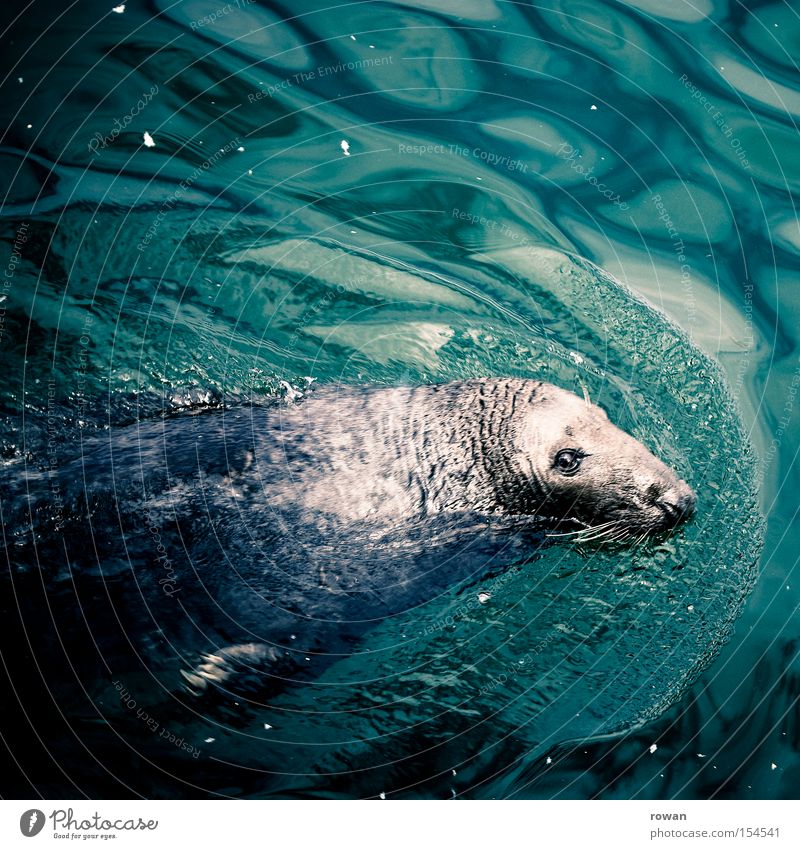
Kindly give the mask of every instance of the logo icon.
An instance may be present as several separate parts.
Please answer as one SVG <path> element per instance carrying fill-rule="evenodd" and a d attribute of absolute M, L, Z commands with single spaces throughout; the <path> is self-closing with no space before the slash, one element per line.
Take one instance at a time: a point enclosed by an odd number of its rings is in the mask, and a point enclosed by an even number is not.
<path fill-rule="evenodd" d="M 38 835 L 45 825 L 45 815 L 41 810 L 35 809 L 31 809 L 22 814 L 20 821 L 20 829 L 23 835 L 30 837 Z"/>

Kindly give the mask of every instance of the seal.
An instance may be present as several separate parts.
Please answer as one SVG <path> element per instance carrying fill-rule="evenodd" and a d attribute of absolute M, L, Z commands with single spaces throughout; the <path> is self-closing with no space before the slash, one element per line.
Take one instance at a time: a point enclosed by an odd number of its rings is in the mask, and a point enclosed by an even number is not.
<path fill-rule="evenodd" d="M 335 657 L 351 652 L 368 627 L 386 617 L 408 611 L 461 583 L 533 556 L 550 534 L 587 542 L 622 542 L 672 530 L 693 512 L 696 498 L 690 487 L 641 443 L 611 423 L 603 409 L 554 385 L 522 379 L 489 378 L 413 387 L 322 386 L 299 403 L 244 406 L 194 412 L 112 429 L 82 443 L 82 454 L 48 471 L 26 473 L 24 498 L 5 499 L 25 504 L 24 515 L 7 510 L 7 547 L 14 565 L 68 569 L 72 580 L 114 582 L 113 612 L 130 642 L 138 632 L 137 657 L 167 650 L 193 692 L 249 675 L 279 690 L 290 681 L 310 680 Z M 103 614 L 93 608 L 94 627 Z"/>

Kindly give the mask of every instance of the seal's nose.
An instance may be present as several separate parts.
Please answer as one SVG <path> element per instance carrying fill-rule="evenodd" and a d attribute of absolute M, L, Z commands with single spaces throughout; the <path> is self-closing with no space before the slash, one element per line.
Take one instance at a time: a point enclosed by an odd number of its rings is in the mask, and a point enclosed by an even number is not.
<path fill-rule="evenodd" d="M 663 493 L 656 504 L 664 513 L 666 521 L 669 526 L 674 526 L 686 519 L 693 513 L 696 505 L 696 496 L 689 486 L 683 481 L 679 481 L 677 486 Z"/>

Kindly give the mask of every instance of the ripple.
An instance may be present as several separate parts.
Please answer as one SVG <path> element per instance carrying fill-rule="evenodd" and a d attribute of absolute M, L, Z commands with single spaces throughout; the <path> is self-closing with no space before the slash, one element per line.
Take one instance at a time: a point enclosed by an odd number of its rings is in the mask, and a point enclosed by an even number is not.
<path fill-rule="evenodd" d="M 762 118 L 758 121 L 751 120 L 741 126 L 735 127 L 734 132 L 746 151 L 752 174 L 759 182 L 786 190 L 796 191 L 800 183 L 800 161 L 795 154 L 797 131 L 776 122 Z"/>
<path fill-rule="evenodd" d="M 353 62 L 356 66 L 353 72 L 369 85 L 371 77 L 369 61 L 374 61 L 376 54 L 392 58 L 392 78 L 382 83 L 381 95 L 390 101 L 410 107 L 441 112 L 461 108 L 476 97 L 471 89 L 480 89 L 482 80 L 470 58 L 470 51 L 459 33 L 430 15 L 398 8 L 387 18 L 376 18 L 374 11 L 366 5 L 349 7 L 345 21 L 339 21 L 330 16 L 316 16 L 308 22 L 328 44 L 341 62 Z"/>
<path fill-rule="evenodd" d="M 771 223 L 769 231 L 776 244 L 793 254 L 800 254 L 800 222 L 796 216 L 789 215 L 775 220 Z"/>
<path fill-rule="evenodd" d="M 798 61 L 800 61 L 800 20 L 795 10 L 785 3 L 772 3 L 749 11 L 740 30 L 745 41 L 769 61 L 778 62 L 796 71 Z"/>
<path fill-rule="evenodd" d="M 363 321 L 356 324 L 321 325 L 310 325 L 304 330 L 325 345 L 331 344 L 352 349 L 353 354 L 364 366 L 369 367 L 369 363 L 376 363 L 380 365 L 399 364 L 404 368 L 411 368 L 435 376 L 441 369 L 438 353 L 453 336 L 454 332 L 450 326 L 432 322 L 394 321 L 387 322 Z"/>
<path fill-rule="evenodd" d="M 715 8 L 714 0 L 673 0 L 668 5 L 657 0 L 626 0 L 626 5 L 658 18 L 686 23 L 701 21 L 713 15 Z"/>
<path fill-rule="evenodd" d="M 702 494 L 697 519 L 667 544 L 622 552 L 558 546 L 502 573 L 506 583 L 457 588 L 415 617 L 385 624 L 322 680 L 248 722 L 244 706 L 223 710 L 229 731 L 213 733 L 181 716 L 187 741 L 214 738 L 213 759 L 176 766 L 153 744 L 151 761 L 82 727 L 80 743 L 101 754 L 104 771 L 56 734 L 61 716 L 35 725 L 82 793 L 103 795 L 109 773 L 130 780 L 132 792 L 175 796 L 192 784 L 241 795 L 310 794 L 373 795 L 420 781 L 410 793 L 450 796 L 441 765 L 471 761 L 446 781 L 459 792 L 573 793 L 580 773 L 589 791 L 616 793 L 708 794 L 707 775 L 685 763 L 655 782 L 634 747 L 598 763 L 575 755 L 545 768 L 551 784 L 537 784 L 545 742 L 621 729 L 654 717 L 668 724 L 690 703 L 692 721 L 675 726 L 678 744 L 703 729 L 703 752 L 724 748 L 731 726 L 712 703 L 765 727 L 774 718 L 743 693 L 741 669 L 753 669 L 763 646 L 792 623 L 792 520 L 797 440 L 786 407 L 796 384 L 797 160 L 798 19 L 791 4 L 761 3 L 747 11 L 721 0 L 676 3 L 551 0 L 545 4 L 437 0 L 336 6 L 303 0 L 284 4 L 286 20 L 264 4 L 154 0 L 103 19 L 90 4 L 73 4 L 55 27 L 55 16 L 23 15 L 11 35 L 16 46 L 36 43 L 3 86 L 6 141 L 0 162 L 10 192 L 0 215 L 7 262 L 21 221 L 29 222 L 29 237 L 0 299 L 4 374 L 2 451 L 17 456 L 45 442 L 52 384 L 65 442 L 82 439 L 83 430 L 225 398 L 274 399 L 312 374 L 319 382 L 398 383 L 508 374 L 551 380 L 601 402 L 610 415 L 687 475 Z M 741 633 L 695 690 L 689 678 L 715 659 L 748 590 L 760 544 L 752 458 L 740 419 L 745 417 L 764 458 L 764 504 L 775 504 L 770 527 L 783 538 L 739 622 Z M 140 619 L 152 666 L 126 672 L 153 699 L 168 664 Z M 86 141 L 107 135 L 154 83 L 160 91 L 115 142 L 92 154 Z M 31 780 L 43 795 L 64 796 L 47 765 Z M 743 751 L 727 761 L 726 778 L 757 757 L 746 734 Z M 621 211 L 586 178 L 591 173 L 631 206 Z M 577 254 L 589 255 L 648 300 L 643 302 Z M 679 78 L 683 73 L 723 118 L 721 126 Z M 73 600 L 56 589 L 50 613 L 67 618 Z M 791 745 L 769 742 L 770 759 L 790 763 Z M 721 370 L 702 350 L 721 360 L 743 412 L 735 410 Z M 202 163 L 237 136 L 241 142 L 205 169 Z M 521 773 L 508 785 L 497 772 L 518 760 Z M 786 663 L 773 652 L 764 675 L 777 676 Z M 295 745 L 263 740 L 266 723 Z M 687 252 L 691 273 L 684 279 L 675 238 Z M 633 735 L 627 741 L 645 753 L 652 740 Z M 99 692 L 106 686 L 93 668 L 85 678 Z M 42 745 L 33 738 L 17 744 L 23 755 Z M 141 144 L 144 129 L 157 141 L 151 150 Z M 431 628 L 451 615 L 454 627 Z"/>
<path fill-rule="evenodd" d="M 669 79 L 671 61 L 668 55 L 640 20 L 618 4 L 614 15 L 610 16 L 603 5 L 586 1 L 555 0 L 547 9 L 541 9 L 539 13 L 550 25 L 559 40 L 567 38 L 584 61 L 578 63 L 580 70 L 576 75 L 576 62 L 570 62 L 571 68 L 564 80 L 574 85 L 581 85 L 595 97 L 609 103 L 621 102 L 621 96 L 614 97 L 617 89 L 635 93 L 640 98 L 645 88 L 651 92 L 658 92 Z M 554 51 L 555 55 L 564 56 L 563 51 Z"/>
<path fill-rule="evenodd" d="M 796 117 L 800 115 L 800 92 L 770 78 L 765 71 L 745 64 L 735 59 L 729 54 L 717 53 L 712 60 L 720 77 L 747 101 L 769 107 L 783 114 L 789 114 Z"/>
<path fill-rule="evenodd" d="M 459 591 L 412 614 L 382 624 L 370 634 L 369 650 L 338 663 L 322 676 L 328 697 L 322 714 L 308 692 L 279 699 L 302 716 L 294 736 L 359 738 L 361 746 L 347 749 L 350 768 L 376 776 L 384 768 L 380 749 L 391 741 L 393 757 L 427 746 L 445 747 L 457 728 L 460 752 L 479 751 L 487 739 L 512 730 L 524 751 L 551 746 L 560 741 L 611 733 L 658 715 L 679 696 L 693 676 L 715 656 L 730 630 L 753 578 L 760 542 L 750 451 L 718 369 L 671 324 L 590 264 L 553 250 L 532 247 L 493 251 L 472 259 L 498 276 L 513 271 L 519 288 L 544 315 L 544 336 L 527 340 L 546 354 L 541 375 L 568 385 L 582 381 L 613 418 L 646 441 L 695 484 L 703 499 L 697 522 L 665 544 L 647 550 L 577 552 L 561 545 L 548 549 L 523 567 Z M 444 380 L 464 371 L 459 353 L 447 354 L 458 340 L 429 327 Z M 537 357 L 531 351 L 518 353 L 521 373 L 532 374 Z M 501 343 L 490 356 L 510 344 L 509 329 L 494 325 L 491 332 Z M 489 595 L 491 604 L 465 606 L 479 589 Z M 325 769 L 334 769 L 339 755 L 324 755 Z M 329 721 L 330 711 L 343 718 L 334 732 Z M 348 707 L 356 703 L 366 706 L 359 717 Z M 453 622 L 445 631 L 430 624 Z M 582 356 L 570 356 L 577 342 Z M 393 324 L 380 329 L 391 335 Z"/>
<path fill-rule="evenodd" d="M 654 239 L 676 243 L 683 239 L 702 243 L 723 241 L 730 236 L 733 222 L 731 211 L 721 196 L 710 188 L 695 182 L 675 180 L 665 180 L 656 183 L 627 201 L 631 210 L 625 212 L 613 205 L 604 206 L 603 215 L 622 224 L 629 224 L 632 218 L 637 230 Z"/>
<path fill-rule="evenodd" d="M 397 0 L 397 5 L 415 9 L 421 9 L 454 18 L 459 21 L 465 20 L 478 23 L 501 20 L 508 22 L 507 12 L 505 8 L 501 11 L 499 5 L 491 0 L 414 0 L 410 2 L 403 0 Z M 509 4 L 503 3 L 504 7 Z"/>
<path fill-rule="evenodd" d="M 291 22 L 264 8 L 253 4 L 245 7 L 222 4 L 218 7 L 214 7 L 204 0 L 183 0 L 179 4 L 168 0 L 157 0 L 157 4 L 164 15 L 199 37 L 213 42 L 227 49 L 235 50 L 254 58 L 259 62 L 264 61 L 286 69 L 297 71 L 310 67 L 311 59 L 301 37 L 294 30 Z"/>

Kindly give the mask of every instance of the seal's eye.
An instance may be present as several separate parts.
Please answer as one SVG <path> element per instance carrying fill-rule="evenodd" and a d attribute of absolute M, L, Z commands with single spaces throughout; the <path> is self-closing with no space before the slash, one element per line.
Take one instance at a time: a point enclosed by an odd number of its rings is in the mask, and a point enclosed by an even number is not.
<path fill-rule="evenodd" d="M 554 468 L 561 473 L 565 475 L 572 475 L 576 473 L 580 467 L 582 461 L 586 455 L 581 451 L 577 449 L 564 449 L 557 453 L 554 460 Z"/>

